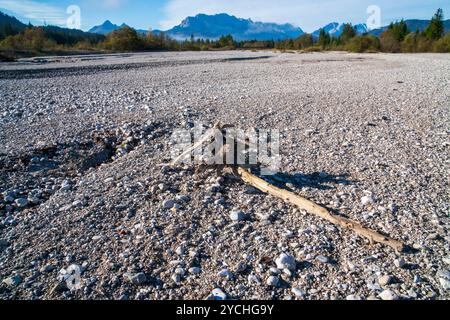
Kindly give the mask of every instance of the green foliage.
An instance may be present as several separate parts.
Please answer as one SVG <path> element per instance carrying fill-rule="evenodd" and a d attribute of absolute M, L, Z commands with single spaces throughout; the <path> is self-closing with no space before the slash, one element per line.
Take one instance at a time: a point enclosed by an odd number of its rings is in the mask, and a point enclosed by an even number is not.
<path fill-rule="evenodd" d="M 381 50 L 384 52 L 397 53 L 401 51 L 401 45 L 400 41 L 398 41 L 396 36 L 394 33 L 393 29 L 389 28 L 389 29 L 382 33 L 380 37 Z"/>
<path fill-rule="evenodd" d="M 438 9 L 436 13 L 433 17 L 429 25 L 425 31 L 424 32 L 424 36 L 429 40 L 434 41 L 439 39 L 443 37 L 444 33 L 444 25 L 443 21 L 444 17 L 443 11 L 442 9 Z"/>
<path fill-rule="evenodd" d="M 341 35 L 339 38 L 340 42 L 342 43 L 346 43 L 356 36 L 357 35 L 356 31 L 352 25 L 353 24 L 348 23 L 344 25 L 342 34 Z"/>
<path fill-rule="evenodd" d="M 228 36 L 223 36 L 219 39 L 218 44 L 219 47 L 224 48 L 233 48 L 235 47 L 235 43 L 233 37 L 230 35 L 226 35 Z"/>
<path fill-rule="evenodd" d="M 388 29 L 387 32 L 389 32 L 392 37 L 398 42 L 402 42 L 405 38 L 406 36 L 409 32 L 406 22 L 403 20 L 399 21 L 401 22 L 391 23 L 391 24 Z"/>
<path fill-rule="evenodd" d="M 57 45 L 55 41 L 46 37 L 45 33 L 44 28 L 40 27 L 34 27 L 32 28 L 28 28 L 19 34 L 12 36 L 8 37 L 0 43 L 0 48 L 7 50 L 21 50 L 41 52 L 48 50 L 55 49 Z"/>
<path fill-rule="evenodd" d="M 447 33 L 445 36 L 435 42 L 433 49 L 434 52 L 441 53 L 450 53 L 450 33 Z"/>
<path fill-rule="evenodd" d="M 117 51 L 133 51 L 144 50 L 145 44 L 143 40 L 138 34 L 135 30 L 127 26 L 116 30 L 115 30 L 107 35 L 106 40 L 102 45 L 102 47 L 108 50 Z"/>
<path fill-rule="evenodd" d="M 352 38 L 346 46 L 345 48 L 349 51 L 358 53 L 371 52 L 377 52 L 379 51 L 381 46 L 380 41 L 377 37 L 369 35 L 369 36 L 365 35 L 363 36 L 357 36 Z"/>
<path fill-rule="evenodd" d="M 320 32 L 318 41 L 318 45 L 324 49 L 325 49 L 329 46 L 331 42 L 331 38 L 329 34 L 323 29 L 321 29 Z"/>

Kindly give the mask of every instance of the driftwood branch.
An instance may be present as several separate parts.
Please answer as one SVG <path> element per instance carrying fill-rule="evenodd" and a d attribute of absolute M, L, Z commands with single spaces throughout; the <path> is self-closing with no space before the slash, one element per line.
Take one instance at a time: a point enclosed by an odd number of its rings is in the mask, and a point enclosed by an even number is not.
<path fill-rule="evenodd" d="M 254 175 L 244 168 L 237 167 L 234 172 L 241 177 L 243 181 L 251 185 L 261 191 L 289 202 L 294 205 L 310 213 L 326 220 L 333 224 L 343 228 L 352 230 L 359 235 L 369 239 L 372 243 L 377 242 L 391 247 L 398 252 L 402 252 L 405 248 L 404 244 L 374 231 L 365 228 L 356 222 L 343 217 L 337 216 L 331 213 L 326 209 L 314 203 L 291 192 L 279 188 Z"/>
<path fill-rule="evenodd" d="M 360 224 L 349 219 L 339 216 L 333 214 L 326 209 L 306 199 L 286 190 L 281 189 L 254 175 L 244 166 L 236 166 L 224 164 L 222 165 L 213 165 L 219 171 L 226 167 L 230 167 L 234 173 L 244 181 L 261 191 L 286 201 L 309 213 L 326 220 L 335 225 L 342 228 L 352 230 L 357 234 L 370 240 L 371 243 L 375 242 L 390 246 L 398 252 L 405 251 L 406 245 L 401 242 L 381 234 L 375 231 L 365 228 Z M 199 148 L 214 137 L 218 130 L 223 133 L 222 129 L 230 128 L 233 126 L 224 126 L 218 123 L 209 130 L 201 139 L 190 148 L 184 152 L 171 163 L 171 166 L 175 166 L 184 160 L 187 156 L 191 156 L 193 151 Z M 232 148 L 225 144 L 215 155 L 216 160 L 220 159 L 224 160 Z M 252 145 L 246 141 L 236 141 L 249 147 L 252 147 Z"/>

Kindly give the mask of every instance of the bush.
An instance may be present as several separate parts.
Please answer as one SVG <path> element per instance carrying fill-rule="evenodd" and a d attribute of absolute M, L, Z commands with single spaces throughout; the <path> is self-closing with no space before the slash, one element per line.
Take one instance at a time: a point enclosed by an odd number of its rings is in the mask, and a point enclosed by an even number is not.
<path fill-rule="evenodd" d="M 6 39 L 1 42 L 0 47 L 7 50 L 24 50 L 41 52 L 44 50 L 48 50 L 55 49 L 57 46 L 56 42 L 52 40 L 47 38 L 45 35 L 44 29 L 40 27 L 31 27 L 33 28 L 28 28 L 19 34 L 12 36 L 7 37 Z"/>
<path fill-rule="evenodd" d="M 134 51 L 143 50 L 145 46 L 143 40 L 139 36 L 135 30 L 127 26 L 114 31 L 107 35 L 106 41 L 102 44 L 105 49 L 116 51 Z"/>
<path fill-rule="evenodd" d="M 401 45 L 399 41 L 396 38 L 392 29 L 387 30 L 381 34 L 380 39 L 381 48 L 383 52 L 386 52 L 397 53 L 401 51 Z"/>
<path fill-rule="evenodd" d="M 435 42 L 433 49 L 434 52 L 441 53 L 449 53 L 450 51 L 450 33 L 447 33 L 444 37 Z"/>
<path fill-rule="evenodd" d="M 378 52 L 380 49 L 380 42 L 378 38 L 374 36 L 357 36 L 353 38 L 352 38 L 345 48 L 349 51 L 354 52 L 360 53 L 369 52 Z"/>

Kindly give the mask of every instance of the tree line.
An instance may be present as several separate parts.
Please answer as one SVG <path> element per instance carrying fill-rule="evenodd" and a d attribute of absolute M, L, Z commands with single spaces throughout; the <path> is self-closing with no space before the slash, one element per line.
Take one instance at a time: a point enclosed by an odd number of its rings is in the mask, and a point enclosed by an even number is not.
<path fill-rule="evenodd" d="M 266 41 L 235 41 L 231 35 L 222 36 L 220 39 L 214 40 L 197 39 L 193 36 L 185 41 L 177 41 L 162 33 L 156 34 L 150 31 L 146 34 L 140 33 L 127 26 L 114 31 L 105 36 L 86 33 L 78 30 L 73 30 L 54 27 L 36 27 L 29 25 L 21 30 L 10 24 L 3 24 L 0 29 L 0 51 L 31 51 L 35 53 L 43 52 L 91 50 L 100 51 L 144 51 L 149 50 L 190 51 L 234 49 L 256 49 L 299 50 L 308 51 L 341 50 L 356 52 L 450 52 L 450 33 L 445 34 L 443 10 L 439 9 L 433 17 L 428 26 L 423 32 L 416 30 L 409 30 L 404 20 L 392 24 L 378 37 L 367 34 L 359 35 L 356 29 L 350 24 L 344 24 L 342 34 L 338 37 L 332 37 L 322 28 L 317 39 L 310 34 L 304 34 L 295 39 L 290 39 L 279 41 L 270 40 Z"/>

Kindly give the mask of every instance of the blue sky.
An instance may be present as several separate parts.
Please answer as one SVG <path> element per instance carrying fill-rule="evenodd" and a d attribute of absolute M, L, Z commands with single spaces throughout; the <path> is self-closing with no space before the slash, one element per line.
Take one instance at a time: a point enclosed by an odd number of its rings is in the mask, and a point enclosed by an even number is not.
<path fill-rule="evenodd" d="M 244 18 L 251 18 L 256 21 L 290 23 L 302 27 L 305 31 L 310 32 L 319 28 L 332 21 L 341 22 L 364 23 L 369 16 L 367 9 L 369 5 L 378 5 L 381 10 L 381 25 L 403 18 L 429 19 L 439 6 L 443 8 L 446 15 L 450 19 L 450 0 L 318 0 L 314 1 L 294 0 L 149 0 L 0 0 L 0 10 L 14 15 L 25 22 L 29 21 L 37 25 L 45 23 L 64 26 L 66 19 L 70 16 L 66 12 L 68 5 L 78 5 L 81 10 L 81 29 L 86 30 L 108 19 L 117 24 L 126 23 L 136 28 L 143 29 L 168 29 L 180 23 L 185 17 L 201 13 L 211 14 L 224 12 Z"/>

